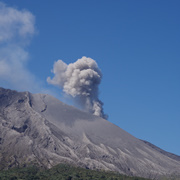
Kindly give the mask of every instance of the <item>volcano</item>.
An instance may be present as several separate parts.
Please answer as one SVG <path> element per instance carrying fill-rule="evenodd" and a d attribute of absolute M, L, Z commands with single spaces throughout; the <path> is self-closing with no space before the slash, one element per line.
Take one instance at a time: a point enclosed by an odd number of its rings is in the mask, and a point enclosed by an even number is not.
<path fill-rule="evenodd" d="M 82 111 L 72 106 L 67 105 L 52 96 L 45 94 L 32 94 L 29 92 L 19 92 L 7 89 L 0 88 L 0 169 L 7 169 L 12 167 L 23 166 L 34 163 L 47 168 L 50 168 L 60 163 L 69 163 L 78 166 L 91 169 L 98 169 L 114 171 L 131 176 L 138 176 L 157 179 L 161 176 L 180 176 L 180 156 L 169 153 L 159 148 L 148 142 L 136 138 L 119 127 L 108 121 L 102 118 Z"/>

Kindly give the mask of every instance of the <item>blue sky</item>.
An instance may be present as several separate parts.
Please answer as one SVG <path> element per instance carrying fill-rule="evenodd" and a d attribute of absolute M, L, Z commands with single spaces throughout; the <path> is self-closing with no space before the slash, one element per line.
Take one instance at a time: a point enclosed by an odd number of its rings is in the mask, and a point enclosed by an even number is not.
<path fill-rule="evenodd" d="M 31 13 L 29 17 L 34 28 L 32 31 L 26 31 L 28 38 L 22 40 L 21 35 L 21 42 L 14 41 L 8 42 L 22 50 L 18 52 L 23 53 L 22 59 L 27 55 L 21 66 L 20 76 L 24 73 L 23 77 L 28 77 L 27 86 L 21 86 L 15 82 L 12 83 L 9 79 L 0 78 L 2 86 L 19 90 L 29 90 L 33 92 L 38 92 L 42 87 L 55 94 L 59 98 L 66 101 L 62 96 L 60 90 L 47 83 L 46 80 L 48 76 L 52 76 L 51 70 L 54 62 L 60 59 L 69 64 L 84 56 L 93 58 L 97 63 L 103 74 L 103 78 L 100 87 L 100 98 L 104 103 L 104 110 L 109 116 L 109 120 L 138 138 L 146 140 L 158 146 L 163 149 L 180 155 L 180 80 L 180 21 L 179 0 L 168 1 L 164 0 L 155 1 L 133 0 L 93 0 L 89 1 L 79 0 L 75 1 L 71 0 L 66 1 L 58 0 L 49 1 L 11 0 L 5 0 L 0 2 L 2 2 L 18 11 Z M 0 44 L 1 48 L 7 46 L 7 41 Z M 32 87 L 33 82 L 36 82 L 37 89 Z M 12 74 L 8 77 L 13 78 Z"/>

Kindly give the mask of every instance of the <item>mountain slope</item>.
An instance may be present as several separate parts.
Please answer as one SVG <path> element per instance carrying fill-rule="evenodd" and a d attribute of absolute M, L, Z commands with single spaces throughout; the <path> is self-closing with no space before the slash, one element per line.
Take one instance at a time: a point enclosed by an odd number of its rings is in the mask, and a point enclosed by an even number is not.
<path fill-rule="evenodd" d="M 116 171 L 129 175 L 133 175 L 151 178 L 157 178 L 162 175 L 180 174 L 180 164 L 179 157 L 175 155 L 172 157 L 149 143 L 139 140 L 112 123 L 99 117 L 88 114 L 61 102 L 52 96 L 40 94 L 32 94 L 28 92 L 18 92 L 1 88 L 0 89 L 0 169 L 26 164 L 33 162 L 49 168 L 59 163 L 71 163 L 83 167 L 94 169 L 100 169 Z"/>

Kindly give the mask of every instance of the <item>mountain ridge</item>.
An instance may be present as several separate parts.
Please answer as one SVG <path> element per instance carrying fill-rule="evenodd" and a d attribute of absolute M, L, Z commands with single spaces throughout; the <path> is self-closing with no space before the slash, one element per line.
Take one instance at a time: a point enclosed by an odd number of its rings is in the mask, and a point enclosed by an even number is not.
<path fill-rule="evenodd" d="M 71 163 L 83 167 L 94 169 L 101 169 L 115 171 L 124 174 L 149 178 L 157 178 L 164 175 L 180 175 L 180 163 L 179 156 L 171 155 L 152 144 L 136 138 L 119 127 L 104 119 L 87 113 L 65 104 L 50 95 L 40 94 L 32 94 L 28 92 L 19 92 L 0 88 L 0 169 L 4 169 L 20 165 L 25 165 L 31 162 L 35 162 L 41 166 L 49 168 L 60 163 Z"/>
<path fill-rule="evenodd" d="M 180 161 L 180 156 L 170 152 L 166 151 L 151 143 L 147 141 L 143 140 L 140 141 L 142 141 L 146 144 L 147 144 L 153 148 L 154 149 L 155 149 L 161 153 L 175 160 Z"/>

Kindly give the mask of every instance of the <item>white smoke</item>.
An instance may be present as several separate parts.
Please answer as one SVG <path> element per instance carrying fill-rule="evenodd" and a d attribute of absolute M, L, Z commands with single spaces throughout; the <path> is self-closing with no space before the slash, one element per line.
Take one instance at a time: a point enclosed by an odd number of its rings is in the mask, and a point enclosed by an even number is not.
<path fill-rule="evenodd" d="M 37 78 L 35 78 L 33 74 L 27 69 L 27 63 L 29 58 L 29 54 L 26 49 L 32 37 L 35 33 L 35 18 L 32 13 L 26 10 L 19 10 L 15 8 L 7 6 L 6 4 L 0 2 L 0 86 L 4 86 L 8 88 L 12 88 L 18 90 L 29 90 L 34 92 L 39 91 L 40 87 L 39 86 L 39 80 L 37 83 Z"/>
<path fill-rule="evenodd" d="M 27 37 L 33 35 L 35 31 L 34 26 L 34 17 L 29 11 L 25 10 L 23 10 L 21 11 L 11 7 L 6 6 L 4 3 L 0 2 L 0 43 L 15 40 L 17 41 L 19 37 L 24 38 L 26 39 Z"/>
<path fill-rule="evenodd" d="M 103 111 L 103 104 L 99 99 L 98 97 L 99 93 L 98 87 L 101 81 L 102 75 L 102 74 L 96 62 L 92 59 L 84 56 L 80 59 L 79 59 L 75 62 L 68 65 L 61 60 L 56 61 L 54 65 L 52 72 L 53 72 L 55 76 L 51 79 L 50 77 L 47 78 L 47 82 L 54 85 L 58 86 L 63 89 L 63 90 L 66 94 L 70 95 L 76 99 L 76 100 L 81 106 L 84 110 L 98 116 L 105 118 L 107 118 Z"/>

